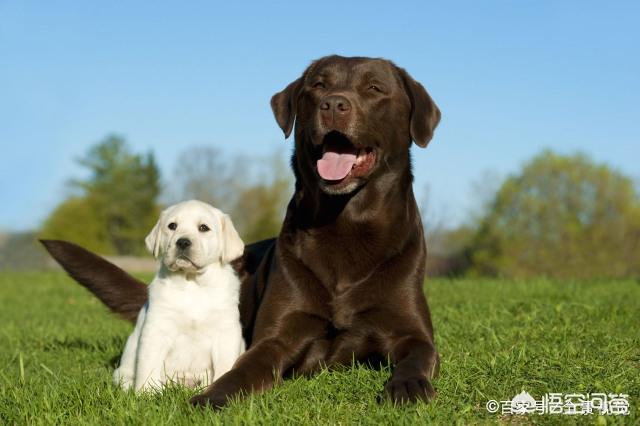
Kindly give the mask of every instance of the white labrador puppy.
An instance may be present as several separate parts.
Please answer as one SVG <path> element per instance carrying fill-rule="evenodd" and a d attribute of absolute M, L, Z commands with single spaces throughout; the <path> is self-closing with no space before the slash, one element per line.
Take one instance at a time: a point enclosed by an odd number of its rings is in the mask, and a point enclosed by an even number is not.
<path fill-rule="evenodd" d="M 229 217 L 217 209 L 203 202 L 193 200 L 176 204 L 163 211 L 157 223 L 145 240 L 147 247 L 161 263 L 156 276 L 150 285 L 148 302 L 140 311 L 134 331 L 127 340 L 119 367 L 114 371 L 114 382 L 126 389 L 133 387 L 137 391 L 157 389 L 170 382 L 181 383 L 187 386 L 208 385 L 228 371 L 245 348 L 241 330 L 238 307 L 240 282 L 229 263 L 243 254 L 244 246 Z"/>

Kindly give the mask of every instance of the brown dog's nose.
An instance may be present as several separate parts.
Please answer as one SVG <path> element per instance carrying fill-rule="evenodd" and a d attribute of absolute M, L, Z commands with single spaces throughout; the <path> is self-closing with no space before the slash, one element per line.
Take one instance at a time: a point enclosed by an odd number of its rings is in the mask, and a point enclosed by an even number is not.
<path fill-rule="evenodd" d="M 329 128 L 344 128 L 351 119 L 351 114 L 352 106 L 350 102 L 346 97 L 339 95 L 329 95 L 322 99 L 319 106 L 319 113 L 323 125 Z"/>
<path fill-rule="evenodd" d="M 348 113 L 351 109 L 351 104 L 347 98 L 343 96 L 337 95 L 330 95 L 323 99 L 320 105 L 321 110 L 335 113 L 340 114 L 344 114 Z"/>

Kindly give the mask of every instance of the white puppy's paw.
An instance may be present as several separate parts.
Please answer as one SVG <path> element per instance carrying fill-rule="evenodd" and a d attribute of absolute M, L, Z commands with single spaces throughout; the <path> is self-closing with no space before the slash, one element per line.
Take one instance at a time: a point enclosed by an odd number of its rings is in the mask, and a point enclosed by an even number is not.
<path fill-rule="evenodd" d="M 113 376 L 113 384 L 120 386 L 123 390 L 128 390 L 132 388 L 134 384 L 134 373 L 123 369 L 120 367 L 114 371 Z"/>

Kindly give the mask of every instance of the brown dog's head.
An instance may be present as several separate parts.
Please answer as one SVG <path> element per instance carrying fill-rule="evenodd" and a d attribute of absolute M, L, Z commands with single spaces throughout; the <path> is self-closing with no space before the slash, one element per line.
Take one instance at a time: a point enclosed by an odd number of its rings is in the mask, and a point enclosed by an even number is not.
<path fill-rule="evenodd" d="M 440 111 L 421 84 L 412 79 L 406 71 L 387 60 L 357 57 L 328 56 L 313 62 L 300 78 L 291 83 L 282 91 L 273 96 L 271 104 L 275 117 L 287 138 L 295 126 L 296 148 L 296 162 L 303 179 L 315 181 L 324 192 L 330 194 L 348 194 L 365 184 L 371 177 L 390 169 L 389 165 L 399 161 L 408 161 L 408 149 L 412 140 L 421 147 L 426 147 L 440 119 Z"/>

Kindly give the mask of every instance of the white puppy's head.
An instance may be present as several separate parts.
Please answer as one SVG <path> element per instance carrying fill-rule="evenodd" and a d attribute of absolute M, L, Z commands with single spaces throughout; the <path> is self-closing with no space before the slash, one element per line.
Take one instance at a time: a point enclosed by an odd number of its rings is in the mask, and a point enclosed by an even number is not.
<path fill-rule="evenodd" d="M 233 225 L 229 216 L 217 209 L 201 201 L 192 200 L 179 203 L 169 207 L 162 212 L 158 221 L 145 240 L 146 245 L 150 252 L 166 266 L 170 271 L 196 272 L 211 264 L 218 262 L 225 264 L 243 255 L 244 245 Z"/>

